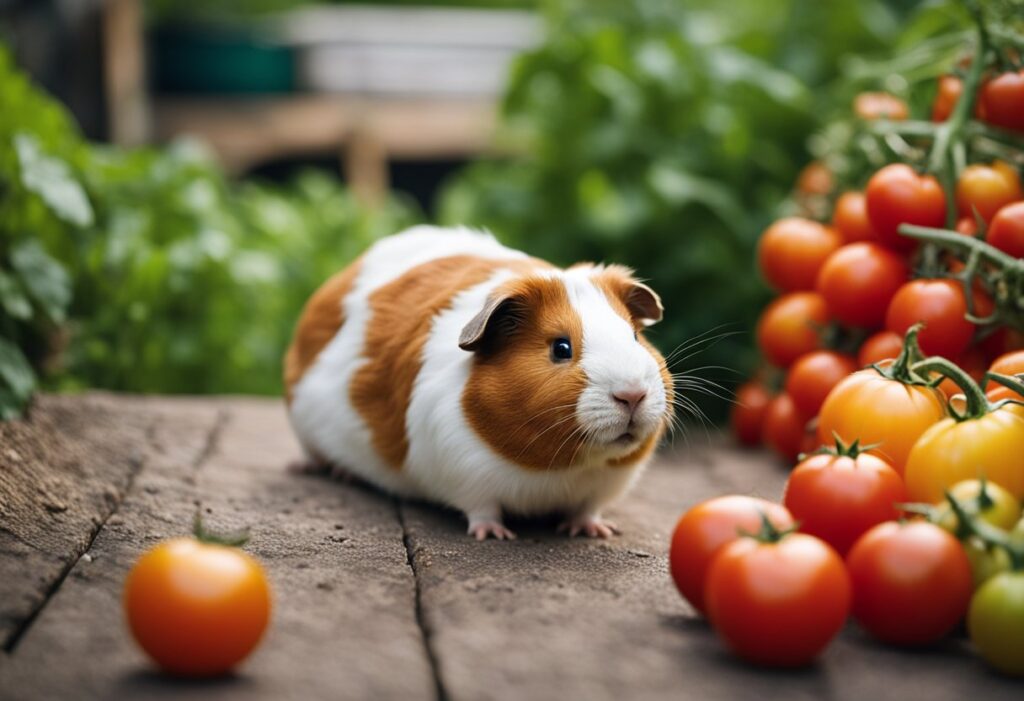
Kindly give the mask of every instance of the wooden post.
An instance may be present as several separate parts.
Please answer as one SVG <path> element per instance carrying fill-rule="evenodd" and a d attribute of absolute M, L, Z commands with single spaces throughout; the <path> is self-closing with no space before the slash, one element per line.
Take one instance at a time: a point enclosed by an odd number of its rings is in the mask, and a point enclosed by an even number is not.
<path fill-rule="evenodd" d="M 388 157 L 386 150 L 372 132 L 364 128 L 356 128 L 349 136 L 344 146 L 343 169 L 346 181 L 356 197 L 369 206 L 376 206 L 384 201 L 389 188 Z"/>
<path fill-rule="evenodd" d="M 143 10 L 140 0 L 106 0 L 103 9 L 103 66 L 110 140 L 115 144 L 129 146 L 141 144 L 148 140 L 150 128 L 150 117 L 146 91 L 144 38 L 143 31 Z"/>

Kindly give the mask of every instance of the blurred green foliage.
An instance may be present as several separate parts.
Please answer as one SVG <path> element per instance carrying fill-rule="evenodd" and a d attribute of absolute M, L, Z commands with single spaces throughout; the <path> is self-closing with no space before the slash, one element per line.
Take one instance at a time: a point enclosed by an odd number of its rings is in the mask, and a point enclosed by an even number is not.
<path fill-rule="evenodd" d="M 630 264 L 664 296 L 667 318 L 652 330 L 654 340 L 666 351 L 697 334 L 720 326 L 743 333 L 723 340 L 714 351 L 714 364 L 747 369 L 754 360 L 749 333 L 766 294 L 753 266 L 755 240 L 791 187 L 799 169 L 809 158 L 805 143 L 827 112 L 829 85 L 846 55 L 876 52 L 891 43 L 901 27 L 900 7 L 874 0 L 834 3 L 800 0 L 712 2 L 564 0 L 547 4 L 547 34 L 542 46 L 518 60 L 504 100 L 504 135 L 514 155 L 474 164 L 450 183 L 441 203 L 442 220 L 486 226 L 510 243 L 562 264 L 591 258 Z"/>
<path fill-rule="evenodd" d="M 418 219 L 410 207 L 393 200 L 372 212 L 360 207 L 332 176 L 310 171 L 284 187 L 249 182 L 231 186 L 198 145 L 183 143 L 165 150 L 122 151 L 86 143 L 62 107 L 39 91 L 13 67 L 7 53 L 0 54 L 0 210 L 0 417 L 10 417 L 23 405 L 43 372 L 60 388 L 91 386 L 143 392 L 280 392 L 280 359 L 305 298 L 327 277 L 356 256 L 375 238 L 398 230 Z"/>

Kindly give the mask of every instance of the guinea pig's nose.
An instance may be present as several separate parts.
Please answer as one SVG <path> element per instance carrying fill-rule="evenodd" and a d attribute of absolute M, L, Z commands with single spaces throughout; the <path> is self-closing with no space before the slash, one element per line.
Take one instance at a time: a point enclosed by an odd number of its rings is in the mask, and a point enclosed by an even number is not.
<path fill-rule="evenodd" d="M 646 390 L 626 389 L 613 391 L 612 396 L 617 403 L 628 409 L 630 413 L 633 413 L 642 400 L 646 397 Z"/>

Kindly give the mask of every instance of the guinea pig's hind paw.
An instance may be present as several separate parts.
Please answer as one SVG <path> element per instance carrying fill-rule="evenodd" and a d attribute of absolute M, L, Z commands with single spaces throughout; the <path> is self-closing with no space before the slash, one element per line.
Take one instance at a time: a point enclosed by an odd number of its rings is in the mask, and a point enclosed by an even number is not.
<path fill-rule="evenodd" d="M 491 521 L 482 521 L 470 523 L 467 533 L 472 536 L 478 541 L 486 540 L 489 536 L 493 536 L 496 540 L 516 540 L 516 534 L 512 531 L 506 528 L 501 522 Z"/>
<path fill-rule="evenodd" d="M 613 522 L 597 517 L 585 517 L 568 520 L 559 525 L 558 532 L 568 531 L 570 537 L 574 537 L 580 534 L 593 538 L 600 538 L 604 539 L 621 533 L 621 531 Z"/>

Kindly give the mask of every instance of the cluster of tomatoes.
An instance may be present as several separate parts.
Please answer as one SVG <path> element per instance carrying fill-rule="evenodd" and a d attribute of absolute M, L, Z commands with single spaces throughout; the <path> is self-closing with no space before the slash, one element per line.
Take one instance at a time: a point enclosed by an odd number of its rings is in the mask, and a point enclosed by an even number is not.
<path fill-rule="evenodd" d="M 781 504 L 735 494 L 700 503 L 682 516 L 674 530 L 670 552 L 670 571 L 681 594 L 708 619 L 729 648 L 750 663 L 772 666 L 805 666 L 820 655 L 851 615 L 866 632 L 884 643 L 899 646 L 928 646 L 948 635 L 966 618 L 970 637 L 985 661 L 1004 673 L 1024 676 L 1024 523 L 1020 503 L 1008 490 L 982 480 L 963 481 L 952 487 L 948 501 L 933 505 L 903 504 L 905 490 L 897 472 L 883 460 L 839 442 L 834 450 L 806 458 L 792 472 Z M 918 519 L 898 520 L 901 508 L 926 514 Z"/>
<path fill-rule="evenodd" d="M 756 328 L 757 346 L 770 369 L 739 388 L 731 422 L 739 441 L 752 446 L 764 442 L 789 460 L 821 444 L 813 427 L 827 395 L 841 380 L 861 368 L 897 357 L 903 336 L 912 325 L 923 323 L 918 340 L 925 354 L 946 357 L 980 381 L 991 364 L 1004 353 L 1024 348 L 1024 333 L 1010 324 L 993 299 L 993 287 L 960 257 L 933 249 L 899 232 L 902 225 L 942 228 L 956 211 L 955 231 L 973 243 L 1010 259 L 1024 259 L 1024 193 L 1017 168 L 1001 160 L 964 166 L 948 194 L 934 175 L 923 174 L 904 163 L 889 163 L 870 175 L 863 190 L 849 190 L 836 195 L 831 174 L 821 163 L 811 164 L 798 181 L 798 189 L 831 203 L 829 222 L 798 216 L 780 219 L 767 228 L 759 241 L 758 264 L 763 277 L 780 295 L 763 311 Z M 988 81 L 980 91 L 979 110 L 1001 127 L 1024 130 L 1024 73 L 1008 73 Z M 871 93 L 860 95 L 854 106 L 860 119 L 906 119 L 907 105 L 891 95 Z M 940 122 L 948 116 L 959 79 L 949 75 L 941 80 L 932 115 Z M 949 397 L 961 390 L 948 380 L 939 386 Z M 1005 109 L 1010 98 L 1019 101 L 1020 110 Z"/>

